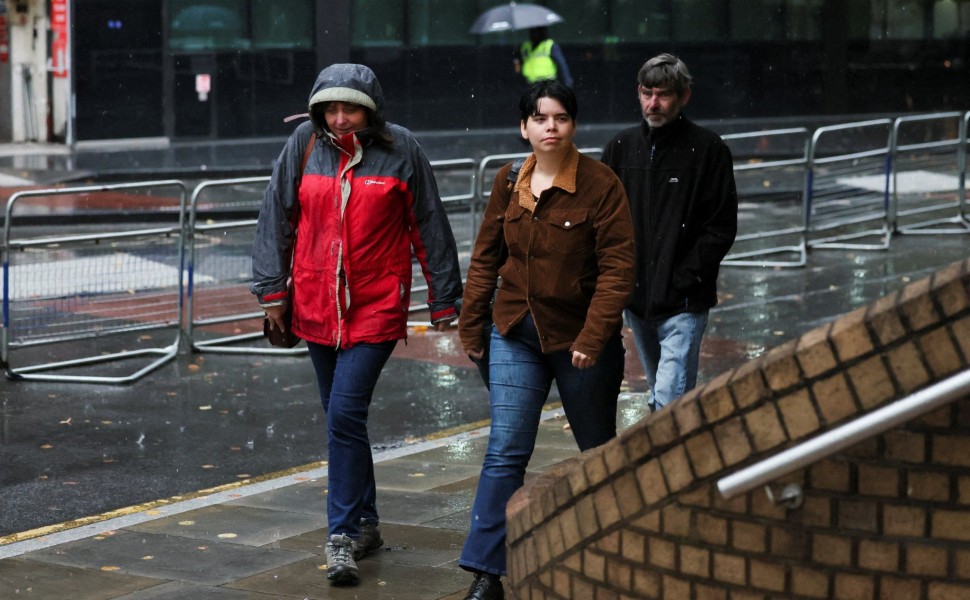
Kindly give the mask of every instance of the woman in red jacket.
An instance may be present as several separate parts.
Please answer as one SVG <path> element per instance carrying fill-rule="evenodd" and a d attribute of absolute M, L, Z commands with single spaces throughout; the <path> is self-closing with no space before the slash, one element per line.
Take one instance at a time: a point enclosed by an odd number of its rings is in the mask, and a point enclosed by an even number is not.
<path fill-rule="evenodd" d="M 442 332 L 456 317 L 456 304 L 463 291 L 454 238 L 439 196 L 430 164 L 409 130 L 383 121 L 383 94 L 374 72 L 364 65 L 335 64 L 320 72 L 309 98 L 310 121 L 300 125 L 285 144 L 264 195 L 254 244 L 252 289 L 273 328 L 284 328 L 282 317 L 288 304 L 293 303 L 292 331 L 307 342 L 328 423 L 328 504 L 329 540 L 326 546 L 328 580 L 338 584 L 358 583 L 356 560 L 381 546 L 372 456 L 367 431 L 368 409 L 376 382 L 398 340 L 406 337 L 413 257 L 417 258 L 429 286 L 428 300 L 433 328 Z M 314 133 L 316 137 L 304 166 L 304 158 Z"/>

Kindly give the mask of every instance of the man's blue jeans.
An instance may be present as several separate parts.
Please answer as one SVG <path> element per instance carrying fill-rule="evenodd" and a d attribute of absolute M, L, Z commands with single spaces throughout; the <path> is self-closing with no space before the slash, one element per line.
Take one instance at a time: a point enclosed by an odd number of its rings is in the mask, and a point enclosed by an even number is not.
<path fill-rule="evenodd" d="M 708 311 L 697 313 L 682 313 L 666 319 L 642 319 L 626 309 L 625 318 L 633 333 L 639 357 L 652 393 L 651 403 L 654 410 L 658 410 L 695 387 L 696 383 L 701 342 L 708 319 Z"/>
<path fill-rule="evenodd" d="M 623 377 L 624 349 L 619 331 L 610 341 L 592 368 L 578 369 L 571 365 L 571 352 L 567 350 L 546 354 L 541 352 L 537 333 L 531 315 L 502 338 L 493 326 L 490 353 L 490 383 L 491 429 L 472 513 L 471 529 L 464 545 L 459 565 L 467 570 L 502 575 L 506 574 L 506 530 L 505 507 L 514 492 L 523 484 L 525 471 L 534 449 L 542 409 L 554 379 L 558 387 L 564 410 L 579 448 L 585 450 L 602 444 L 615 437 L 617 398 Z"/>
<path fill-rule="evenodd" d="M 376 491 L 372 453 L 367 430 L 368 409 L 379 376 L 397 341 L 374 344 L 359 344 L 347 349 L 338 349 L 313 343 L 307 343 L 316 374 L 323 407 L 327 416 L 328 434 L 328 521 L 330 534 L 345 534 L 354 539 L 358 538 L 361 521 L 377 522 Z"/>

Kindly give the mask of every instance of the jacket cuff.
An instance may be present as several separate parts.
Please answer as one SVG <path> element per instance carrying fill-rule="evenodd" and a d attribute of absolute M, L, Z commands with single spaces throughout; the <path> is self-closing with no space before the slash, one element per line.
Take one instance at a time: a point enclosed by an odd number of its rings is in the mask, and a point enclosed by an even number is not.
<path fill-rule="evenodd" d="M 261 305 L 266 304 L 276 304 L 287 301 L 288 297 L 288 290 L 282 290 L 282 291 L 266 294 L 258 297 L 259 302 Z"/>
<path fill-rule="evenodd" d="M 431 320 L 432 324 L 445 320 L 457 318 L 458 314 L 455 308 L 453 306 L 445 309 L 441 311 L 431 313 Z"/>

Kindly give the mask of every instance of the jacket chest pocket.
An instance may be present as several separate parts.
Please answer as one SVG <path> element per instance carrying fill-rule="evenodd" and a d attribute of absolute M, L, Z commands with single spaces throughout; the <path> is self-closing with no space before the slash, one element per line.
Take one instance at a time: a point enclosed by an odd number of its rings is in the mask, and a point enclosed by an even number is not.
<path fill-rule="evenodd" d="M 543 246 L 551 252 L 568 255 L 583 255 L 588 252 L 592 252 L 594 247 L 594 234 L 589 217 L 589 211 L 585 209 L 558 209 L 548 211 L 540 220 L 541 225 L 539 230 L 542 237 L 541 241 Z"/>

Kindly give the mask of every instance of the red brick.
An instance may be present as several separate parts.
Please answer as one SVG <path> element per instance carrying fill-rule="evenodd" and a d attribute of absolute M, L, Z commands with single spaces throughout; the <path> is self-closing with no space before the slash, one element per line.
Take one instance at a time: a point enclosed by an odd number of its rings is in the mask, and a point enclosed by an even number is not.
<path fill-rule="evenodd" d="M 727 600 L 728 594 L 727 590 L 704 585 L 697 583 L 695 586 L 695 600 Z"/>
<path fill-rule="evenodd" d="M 598 524 L 592 496 L 582 496 L 575 505 L 577 518 L 582 536 L 586 538 L 590 537 L 600 532 L 600 528 Z"/>
<path fill-rule="evenodd" d="M 760 524 L 741 521 L 733 521 L 731 525 L 732 547 L 741 550 L 757 553 L 764 553 L 766 549 L 766 528 Z"/>
<path fill-rule="evenodd" d="M 953 405 L 947 404 L 924 415 L 913 422 L 914 426 L 919 428 L 938 429 L 951 428 L 955 422 L 955 418 Z"/>
<path fill-rule="evenodd" d="M 567 471 L 567 476 L 572 494 L 577 497 L 582 495 L 589 489 L 590 485 L 585 475 L 585 469 L 575 468 Z"/>
<path fill-rule="evenodd" d="M 793 594 L 804 596 L 811 598 L 829 598 L 829 576 L 824 572 L 800 566 L 793 566 L 791 570 L 791 586 Z"/>
<path fill-rule="evenodd" d="M 761 370 L 762 359 L 756 359 L 746 363 L 734 371 L 730 384 L 731 390 L 737 406 L 741 409 L 745 409 L 769 398 L 771 394 Z M 970 321 L 967 326 L 970 328 Z"/>
<path fill-rule="evenodd" d="M 870 532 L 874 533 L 878 531 L 878 506 L 870 500 L 866 499 L 861 500 L 853 499 L 840 499 L 838 502 L 838 527 L 846 529 Z"/>
<path fill-rule="evenodd" d="M 896 572 L 899 567 L 899 548 L 898 544 L 873 540 L 860 540 L 858 548 L 858 566 L 863 569 L 869 570 L 891 572 Z"/>
<path fill-rule="evenodd" d="M 965 584 L 934 582 L 928 583 L 928 591 L 927 600 L 965 600 L 970 597 L 970 583 Z"/>
<path fill-rule="evenodd" d="M 799 339 L 796 346 L 796 358 L 805 377 L 813 378 L 833 369 L 837 366 L 836 358 L 828 340 L 828 335 L 833 323 L 828 323 L 803 334 Z"/>
<path fill-rule="evenodd" d="M 885 576 L 880 578 L 880 591 L 879 600 L 913 600 L 917 598 L 921 598 L 921 581 L 918 579 L 905 579 L 897 577 Z"/>
<path fill-rule="evenodd" d="M 932 373 L 939 379 L 952 374 L 961 369 L 962 365 L 959 355 L 948 331 L 944 326 L 929 332 L 918 341 L 918 345 Z"/>
<path fill-rule="evenodd" d="M 627 473 L 613 481 L 613 488 L 621 514 L 624 519 L 628 519 L 632 517 L 644 508 L 645 504 L 639 492 L 637 479 L 633 473 Z"/>
<path fill-rule="evenodd" d="M 834 578 L 834 600 L 871 600 L 875 598 L 875 582 L 871 576 L 836 572 Z"/>
<path fill-rule="evenodd" d="M 882 531 L 884 535 L 915 537 L 925 537 L 927 529 L 926 524 L 926 514 L 924 510 L 918 507 L 906 506 L 883 505 L 883 520 Z"/>
<path fill-rule="evenodd" d="M 864 409 L 869 409 L 887 402 L 895 397 L 895 388 L 881 356 L 875 356 L 847 369 L 848 377 L 857 396 Z"/>
<path fill-rule="evenodd" d="M 899 474 L 896 469 L 866 464 L 860 464 L 858 467 L 858 485 L 859 493 L 863 495 L 878 496 L 899 496 Z"/>
<path fill-rule="evenodd" d="M 711 564 L 710 552 L 705 549 L 684 544 L 679 547 L 680 557 L 680 573 L 705 578 L 709 578 L 711 573 Z"/>
<path fill-rule="evenodd" d="M 751 559 L 750 562 L 750 585 L 759 588 L 775 592 L 782 592 L 785 588 L 786 575 L 784 566 L 760 560 Z"/>
<path fill-rule="evenodd" d="M 829 336 L 839 361 L 846 362 L 860 357 L 873 351 L 873 344 L 866 326 L 866 307 L 855 310 L 841 317 L 834 322 Z"/>
<path fill-rule="evenodd" d="M 744 429 L 744 424 L 739 416 L 720 424 L 714 428 L 714 436 L 724 462 L 729 466 L 739 463 L 749 457 L 752 451 L 748 436 Z"/>
<path fill-rule="evenodd" d="M 810 467 L 810 474 L 811 484 L 813 488 L 840 492 L 849 492 L 850 475 L 848 466 L 842 462 L 829 459 L 823 459 Z"/>
<path fill-rule="evenodd" d="M 685 436 L 691 434 L 703 425 L 703 418 L 700 411 L 699 404 L 699 393 L 697 396 L 674 403 L 671 409 L 673 411 L 674 421 L 678 431 Z"/>
<path fill-rule="evenodd" d="M 637 598 L 647 599 L 658 597 L 660 588 L 660 575 L 656 572 L 644 569 L 637 569 L 633 571 L 632 590 Z"/>
<path fill-rule="evenodd" d="M 970 511 L 935 510 L 931 514 L 931 533 L 934 538 L 939 539 L 965 541 L 970 541 Z"/>
<path fill-rule="evenodd" d="M 663 532 L 666 534 L 679 537 L 686 537 L 690 535 L 691 531 L 691 511 L 675 505 L 668 505 L 662 509 Z"/>
<path fill-rule="evenodd" d="M 606 581 L 606 558 L 598 553 L 586 549 L 583 553 L 583 575 L 591 579 L 601 582 Z"/>
<path fill-rule="evenodd" d="M 715 552 L 713 556 L 713 575 L 716 580 L 737 585 L 746 585 L 746 568 L 745 559 L 739 556 Z"/>
<path fill-rule="evenodd" d="M 958 579 L 962 579 L 970 581 L 970 550 L 957 550 L 955 553 L 955 575 Z"/>
<path fill-rule="evenodd" d="M 736 411 L 728 383 L 733 374 L 729 371 L 723 373 L 705 386 L 699 397 L 699 405 L 705 420 L 709 423 L 715 423 L 733 415 Z"/>
<path fill-rule="evenodd" d="M 904 337 L 906 333 L 896 309 L 896 301 L 900 292 L 894 292 L 877 300 L 869 306 L 867 321 L 880 345 L 886 346 Z"/>
<path fill-rule="evenodd" d="M 667 575 L 663 575 L 663 600 L 684 600 L 690 597 L 690 586 L 689 582 Z"/>
<path fill-rule="evenodd" d="M 778 408 L 781 414 L 786 429 L 790 438 L 796 440 L 816 432 L 820 426 L 815 407 L 806 389 L 799 389 L 777 401 Z"/>
<path fill-rule="evenodd" d="M 674 569 L 676 556 L 676 546 L 672 543 L 657 537 L 650 537 L 648 541 L 649 562 L 654 566 L 665 569 Z"/>
<path fill-rule="evenodd" d="M 646 504 L 652 504 L 667 496 L 668 492 L 660 466 L 659 460 L 652 460 L 637 468 L 636 475 L 641 494 Z"/>
<path fill-rule="evenodd" d="M 801 510 L 805 525 L 809 526 L 826 528 L 831 526 L 831 501 L 828 497 L 806 496 Z"/>
<path fill-rule="evenodd" d="M 714 545 L 723 546 L 727 545 L 728 531 L 728 522 L 724 519 L 710 514 L 706 512 L 697 513 L 695 522 L 698 538 L 706 543 Z"/>
<path fill-rule="evenodd" d="M 941 502 L 948 502 L 950 498 L 950 478 L 946 473 L 912 470 L 907 472 L 907 496 L 915 500 L 925 500 Z"/>
<path fill-rule="evenodd" d="M 812 388 L 812 393 L 821 414 L 827 424 L 836 424 L 857 413 L 858 409 L 843 373 L 839 373 L 831 377 L 817 382 Z"/>
<path fill-rule="evenodd" d="M 597 592 L 597 600 L 601 599 L 600 592 L 605 591 L 612 593 L 618 587 L 624 590 L 628 590 L 632 588 L 632 570 L 630 565 L 618 560 L 609 560 L 607 563 L 607 586 L 613 589 L 608 589 L 600 588 Z M 610 596 L 602 596 L 605 598 Z"/>
<path fill-rule="evenodd" d="M 941 318 L 932 303 L 932 298 L 929 293 L 929 279 L 927 278 L 913 283 L 903 288 L 899 300 L 899 309 L 911 331 L 918 331 L 937 324 Z"/>
<path fill-rule="evenodd" d="M 949 324 L 953 337 L 959 345 L 962 353 L 964 357 L 970 357 L 970 317 L 967 317 Z"/>
<path fill-rule="evenodd" d="M 852 545 L 849 539 L 837 535 L 815 534 L 812 541 L 812 555 L 813 559 L 816 563 L 842 567 L 847 567 L 851 566 L 852 560 Z"/>
<path fill-rule="evenodd" d="M 772 449 L 787 440 L 779 418 L 777 414 L 775 405 L 769 403 L 758 408 L 745 415 L 745 421 L 748 433 L 750 432 L 755 449 L 761 451 Z"/>
<path fill-rule="evenodd" d="M 935 297 L 940 305 L 945 316 L 951 317 L 970 307 L 970 291 L 967 287 L 965 279 L 965 265 L 961 263 L 954 263 L 938 271 L 932 277 L 931 288 Z"/>
<path fill-rule="evenodd" d="M 669 445 L 677 440 L 678 433 L 670 410 L 662 410 L 651 415 L 648 419 L 647 424 L 648 430 L 652 444 L 656 447 L 660 447 Z"/>
<path fill-rule="evenodd" d="M 575 507 L 570 507 L 562 512 L 560 519 L 560 526 L 562 534 L 563 543 L 567 551 L 571 550 L 577 547 L 584 539 L 580 533 L 579 524 L 577 519 Z"/>
<path fill-rule="evenodd" d="M 686 451 L 683 446 L 675 446 L 660 457 L 660 463 L 667 485 L 671 492 L 675 492 L 689 485 L 693 482 L 693 477 L 687 457 Z"/>
<path fill-rule="evenodd" d="M 606 466 L 603 456 L 605 449 L 603 445 L 588 451 L 585 455 L 585 460 L 583 464 L 587 479 L 591 487 L 599 485 L 609 478 L 610 473 Z"/>
<path fill-rule="evenodd" d="M 932 576 L 945 577 L 947 573 L 947 550 L 943 548 L 916 544 L 907 544 L 905 548 L 905 570 L 908 574 L 924 576 Z"/>
<path fill-rule="evenodd" d="M 800 383 L 802 376 L 794 356 L 797 340 L 792 340 L 769 351 L 765 356 L 762 369 L 769 388 L 775 392 L 783 391 Z"/>
<path fill-rule="evenodd" d="M 652 450 L 652 446 L 646 428 L 642 426 L 638 424 L 623 432 L 619 437 L 620 441 L 624 446 L 628 455 L 632 463 L 638 463 L 650 455 Z"/>
<path fill-rule="evenodd" d="M 608 443 L 604 445 L 604 452 L 603 456 L 607 469 L 610 474 L 614 475 L 627 467 L 630 461 L 626 454 L 624 446 L 618 443 Z"/>
<path fill-rule="evenodd" d="M 970 467 L 970 436 L 964 435 L 934 435 L 932 438 L 932 461 L 943 465 L 962 467 Z"/>
<path fill-rule="evenodd" d="M 620 547 L 623 558 L 638 564 L 644 562 L 646 555 L 646 537 L 636 532 L 628 530 L 623 530 L 621 534 L 622 538 Z"/>
<path fill-rule="evenodd" d="M 618 504 L 617 498 L 611 486 L 605 486 L 594 492 L 594 504 L 598 519 L 601 529 L 607 529 L 617 523 L 621 520 L 621 515 Z"/>
<path fill-rule="evenodd" d="M 801 558 L 807 545 L 804 532 L 793 528 L 773 527 L 770 531 L 770 552 L 771 556 L 779 558 Z"/>
<path fill-rule="evenodd" d="M 960 476 L 958 479 L 958 502 L 963 505 L 970 504 L 970 477 L 964 476 Z"/>
<path fill-rule="evenodd" d="M 891 350 L 888 355 L 888 360 L 891 370 L 904 393 L 911 394 L 919 388 L 929 383 L 929 376 L 921 361 L 919 351 L 912 342 L 908 342 Z"/>
<path fill-rule="evenodd" d="M 710 495 L 712 488 L 708 487 L 697 487 L 694 490 L 683 492 L 678 496 L 678 501 L 682 506 L 699 507 L 709 507 L 711 503 L 710 500 Z"/>
<path fill-rule="evenodd" d="M 887 459 L 915 463 L 921 463 L 925 462 L 927 453 L 926 448 L 926 439 L 923 434 L 902 430 L 896 430 L 884 433 L 885 453 Z"/>
<path fill-rule="evenodd" d="M 710 432 L 703 432 L 692 437 L 685 442 L 685 445 L 693 470 L 697 477 L 706 477 L 721 470 L 724 466 L 721 461 L 713 436 Z"/>

